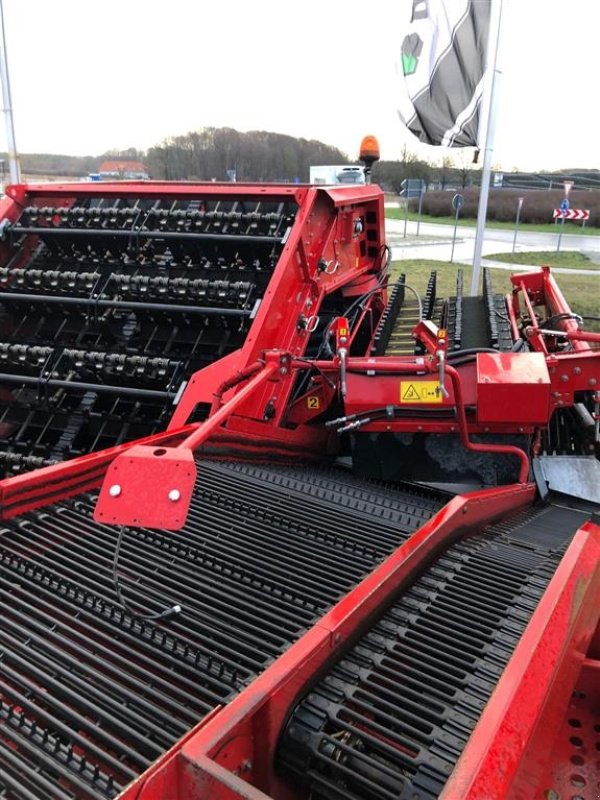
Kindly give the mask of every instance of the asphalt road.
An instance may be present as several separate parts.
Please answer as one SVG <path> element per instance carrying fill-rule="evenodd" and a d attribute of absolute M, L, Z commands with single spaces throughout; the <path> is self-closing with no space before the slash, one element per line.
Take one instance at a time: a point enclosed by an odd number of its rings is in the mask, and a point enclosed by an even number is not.
<path fill-rule="evenodd" d="M 415 259 L 433 259 L 450 261 L 452 253 L 453 226 L 422 222 L 419 227 L 419 236 L 416 235 L 417 222 L 408 221 L 406 228 L 407 237 L 404 237 L 404 220 L 386 219 L 386 231 L 388 242 L 392 249 L 392 260 Z M 556 251 L 558 242 L 558 234 L 550 233 L 529 232 L 518 229 L 515 251 Z M 562 236 L 560 252 L 573 251 L 582 252 L 600 264 L 600 236 L 566 234 Z M 487 255 L 500 252 L 513 252 L 514 231 L 490 228 L 485 231 L 482 255 L 483 264 Z M 475 238 L 476 231 L 475 227 L 459 227 L 457 230 L 453 261 L 472 264 Z M 600 277 L 600 270 L 577 270 L 582 274 L 588 274 Z M 513 269 L 512 265 L 503 263 L 502 267 Z M 518 265 L 516 269 L 522 269 L 522 265 Z M 493 266 L 501 266 L 498 262 Z"/>

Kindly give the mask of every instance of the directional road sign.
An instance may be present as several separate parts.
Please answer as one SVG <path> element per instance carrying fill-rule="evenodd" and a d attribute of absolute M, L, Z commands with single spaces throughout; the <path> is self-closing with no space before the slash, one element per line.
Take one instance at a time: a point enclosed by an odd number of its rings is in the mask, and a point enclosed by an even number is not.
<path fill-rule="evenodd" d="M 561 207 L 553 209 L 553 219 L 562 218 L 569 220 L 588 220 L 590 216 L 590 209 L 571 209 L 563 210 L 561 203 Z"/>

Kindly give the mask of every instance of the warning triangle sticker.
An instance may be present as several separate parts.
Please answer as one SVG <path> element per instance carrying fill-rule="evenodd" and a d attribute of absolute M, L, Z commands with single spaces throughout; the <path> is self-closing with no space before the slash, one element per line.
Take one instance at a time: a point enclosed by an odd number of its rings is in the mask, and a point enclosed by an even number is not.
<path fill-rule="evenodd" d="M 420 401 L 420 396 L 415 388 L 413 384 L 409 384 L 409 385 L 402 397 L 402 401 Z"/>

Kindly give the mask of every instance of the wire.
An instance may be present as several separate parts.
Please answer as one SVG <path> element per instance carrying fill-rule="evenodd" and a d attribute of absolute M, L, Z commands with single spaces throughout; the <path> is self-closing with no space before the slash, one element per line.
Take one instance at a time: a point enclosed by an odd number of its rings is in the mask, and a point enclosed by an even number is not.
<path fill-rule="evenodd" d="M 447 360 L 451 360 L 455 358 L 460 358 L 466 356 L 475 355 L 481 353 L 491 353 L 496 354 L 500 352 L 499 350 L 493 348 L 479 347 L 474 347 L 472 348 L 466 348 L 452 351 L 447 353 Z"/>
<path fill-rule="evenodd" d="M 581 324 L 582 318 L 580 315 L 573 313 L 560 313 L 549 318 L 544 321 L 540 326 L 542 328 L 553 327 L 557 323 L 563 320 L 567 320 L 572 319 Z"/>
<path fill-rule="evenodd" d="M 113 566 L 113 579 L 115 590 L 119 603 L 127 613 L 134 617 L 144 620 L 156 621 L 170 617 L 171 615 L 181 613 L 183 607 L 179 604 L 174 604 L 161 612 L 146 614 L 140 614 L 134 611 L 125 599 L 119 582 L 118 567 L 118 561 L 123 540 L 123 536 L 127 526 L 120 526 L 114 553 Z"/>
<path fill-rule="evenodd" d="M 309 365 L 318 372 L 323 379 L 331 388 L 335 388 L 335 382 L 330 379 L 323 370 L 319 367 L 315 366 L 313 360 L 303 357 L 295 357 L 294 360 L 299 361 L 305 363 Z"/>
<path fill-rule="evenodd" d="M 391 254 L 391 250 L 387 244 L 383 244 L 380 248 L 374 266 L 379 269 L 376 287 L 361 295 L 354 300 L 342 313 L 337 315 L 349 318 L 353 311 L 372 296 L 386 287 L 389 279 L 387 268 Z M 333 358 L 334 354 L 329 342 L 332 331 L 332 326 L 336 317 L 334 317 L 329 324 L 324 326 L 322 338 L 313 359 L 318 360 L 324 355 L 328 358 Z M 301 378 L 294 391 L 294 399 L 300 397 L 305 390 L 309 379 L 309 371 Z M 349 320 L 349 328 L 353 327 L 354 320 Z M 371 275 L 364 279 L 370 281 Z M 356 285 L 361 285 L 362 281 Z"/>
<path fill-rule="evenodd" d="M 423 307 L 420 295 L 418 293 L 414 288 L 405 283 L 404 282 L 403 286 L 414 294 L 415 298 L 416 298 L 419 310 L 419 321 L 423 320 Z"/>

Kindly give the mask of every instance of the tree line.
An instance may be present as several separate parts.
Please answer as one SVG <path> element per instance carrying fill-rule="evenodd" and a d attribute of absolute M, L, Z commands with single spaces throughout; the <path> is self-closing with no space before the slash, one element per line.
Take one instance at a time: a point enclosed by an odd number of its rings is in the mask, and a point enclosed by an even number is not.
<path fill-rule="evenodd" d="M 169 137 L 145 151 L 134 148 L 122 150 L 113 149 L 98 156 L 75 156 L 55 154 L 22 154 L 20 158 L 22 171 L 26 174 L 68 177 L 82 177 L 98 171 L 104 160 L 124 159 L 144 162 L 151 178 L 169 180 L 226 181 L 235 176 L 236 181 L 308 181 L 310 166 L 333 164 L 340 165 L 352 163 L 348 156 L 339 149 L 316 140 L 309 140 L 266 131 L 252 131 L 243 133 L 231 128 L 206 127 L 186 134 Z M 427 182 L 437 181 L 443 189 L 446 182 L 461 178 L 463 187 L 470 185 L 470 168 L 455 167 L 452 159 L 445 158 L 440 168 L 420 160 L 405 148 L 400 161 L 379 161 L 373 169 L 373 180 L 391 192 L 399 193 L 403 179 L 419 178 Z"/>
<path fill-rule="evenodd" d="M 311 165 L 348 163 L 348 157 L 338 149 L 320 142 L 264 131 L 253 131 L 242 133 L 230 128 L 205 128 L 180 136 L 170 137 L 148 151 L 145 162 L 152 177 L 169 180 L 230 180 L 235 176 L 236 181 L 307 181 Z"/>
<path fill-rule="evenodd" d="M 140 161 L 144 163 L 151 178 L 167 180 L 225 181 L 234 179 L 238 181 L 308 181 L 310 165 L 344 165 L 352 162 L 347 155 L 337 148 L 317 141 L 264 131 L 241 132 L 230 128 L 206 127 L 186 134 L 169 137 L 146 151 L 135 148 L 112 150 L 98 156 L 76 156 L 49 154 L 22 154 L 20 158 L 23 173 L 30 176 L 82 177 L 98 171 L 102 161 L 120 159 Z M 480 171 L 472 162 L 472 151 L 458 149 L 435 165 L 421 160 L 405 146 L 398 161 L 382 160 L 373 166 L 373 181 L 389 192 L 397 194 L 402 190 L 402 182 L 407 179 L 421 179 L 429 188 L 465 190 L 479 183 Z M 6 154 L 0 154 L 4 159 L 6 172 Z M 557 185 L 562 176 L 557 173 Z"/>

